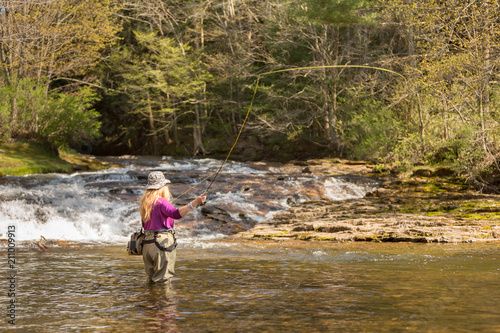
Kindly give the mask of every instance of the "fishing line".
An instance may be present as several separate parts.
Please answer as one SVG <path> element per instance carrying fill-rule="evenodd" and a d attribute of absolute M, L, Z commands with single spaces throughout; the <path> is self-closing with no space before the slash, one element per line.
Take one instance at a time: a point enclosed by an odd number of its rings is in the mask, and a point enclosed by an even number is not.
<path fill-rule="evenodd" d="M 174 199 L 173 201 L 186 194 L 209 178 L 215 175 L 207 188 L 204 193 L 207 193 L 210 188 L 220 172 L 225 164 L 228 160 L 241 135 L 243 129 L 245 125 L 251 110 L 257 90 L 260 77 L 260 74 L 257 79 L 252 99 L 249 107 L 243 122 L 241 126 L 235 141 L 225 159 L 217 171 L 206 177 L 198 183 L 193 186 Z"/>
<path fill-rule="evenodd" d="M 225 159 L 221 164 L 217 171 L 209 175 L 174 199 L 173 201 L 186 194 L 196 187 L 204 182 L 211 177 L 214 176 L 206 190 L 204 191 L 205 195 L 209 190 L 222 169 L 228 160 L 238 141 L 249 116 L 250 112 L 252 108 L 261 77 L 266 75 L 285 72 L 291 71 L 313 69 L 338 68 L 356 68 L 373 69 L 388 72 L 397 75 L 401 77 L 406 81 L 406 77 L 399 73 L 392 70 L 387 69 L 378 67 L 363 65 L 328 65 L 324 66 L 316 66 L 293 68 L 277 70 L 258 74 L 256 81 L 254 90 L 252 98 L 244 119 L 236 138 L 232 146 Z"/>

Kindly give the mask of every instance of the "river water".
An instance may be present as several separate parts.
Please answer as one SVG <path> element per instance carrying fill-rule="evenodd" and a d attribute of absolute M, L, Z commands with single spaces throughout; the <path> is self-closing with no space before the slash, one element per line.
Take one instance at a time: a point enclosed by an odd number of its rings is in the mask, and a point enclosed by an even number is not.
<path fill-rule="evenodd" d="M 126 332 L 130 331 L 165 332 L 396 332 L 400 331 L 467 332 L 500 332 L 500 244 L 394 244 L 360 243 L 232 241 L 227 235 L 260 222 L 298 202 L 320 197 L 335 200 L 360 196 L 377 186 L 376 180 L 342 176 L 314 176 L 303 172 L 303 167 L 253 163 L 246 164 L 231 162 L 214 184 L 206 206 L 188 219 L 177 223 L 179 243 L 175 276 L 172 289 L 147 285 L 141 257 L 126 255 L 125 244 L 130 232 L 138 227 L 137 200 L 142 193 L 148 172 L 161 169 L 172 181 L 172 192 L 176 197 L 217 169 L 220 162 L 212 160 L 130 159 L 123 161 L 123 167 L 102 172 L 3 178 L 0 184 L 0 237 L 4 239 L 9 224 L 16 227 L 15 297 L 7 297 L 9 285 L 6 281 L 13 271 L 7 269 L 6 247 L 1 252 L 3 285 L 0 299 L 3 311 L 0 330 L 26 332 Z M 50 245 L 46 252 L 33 245 L 41 236 L 48 240 L 67 240 L 78 245 L 74 247 Z M 15 326 L 8 323 L 8 305 L 15 300 Z M 191 198 L 189 194 L 176 200 L 182 205 Z M 192 192 L 204 191 L 201 185 Z"/>
<path fill-rule="evenodd" d="M 16 326 L 8 325 L 4 316 L 0 327 L 15 329 L 20 332 L 129 332 L 136 331 L 159 332 L 398 332 L 402 331 L 425 332 L 500 332 L 500 248 L 498 244 L 467 245 L 380 244 L 268 243 L 251 242 L 235 243 L 221 239 L 179 246 L 173 290 L 147 285 L 141 257 L 125 255 L 123 246 L 106 246 L 17 253 L 17 291 Z"/>

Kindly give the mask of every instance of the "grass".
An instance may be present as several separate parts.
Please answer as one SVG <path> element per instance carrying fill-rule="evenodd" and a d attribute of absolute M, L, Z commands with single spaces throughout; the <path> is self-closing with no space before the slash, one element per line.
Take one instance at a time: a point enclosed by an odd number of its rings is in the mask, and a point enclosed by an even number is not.
<path fill-rule="evenodd" d="M 79 170 L 91 170 L 109 168 L 110 166 L 95 160 L 91 157 L 79 154 L 73 151 L 67 152 L 55 152 L 47 148 L 40 144 L 32 142 L 17 142 L 9 143 L 0 141 L 0 176 L 11 175 L 18 176 L 30 174 L 51 173 L 57 172 L 60 173 L 67 173 Z"/>
<path fill-rule="evenodd" d="M 25 142 L 17 142 L 15 143 L 0 143 L 0 175 L 20 175 L 55 172 L 71 172 L 75 167 L 70 163 L 60 158 L 57 154 L 38 144 Z"/>

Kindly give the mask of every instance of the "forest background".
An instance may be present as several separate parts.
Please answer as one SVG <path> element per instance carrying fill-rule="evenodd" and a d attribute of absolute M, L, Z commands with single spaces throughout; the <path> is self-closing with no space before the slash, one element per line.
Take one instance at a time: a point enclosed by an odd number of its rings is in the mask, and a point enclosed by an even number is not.
<path fill-rule="evenodd" d="M 233 157 L 246 159 L 283 160 L 329 157 L 370 160 L 374 163 L 407 166 L 422 164 L 446 165 L 461 174 L 479 189 L 496 191 L 500 182 L 500 92 L 498 82 L 500 51 L 500 0 L 480 1 L 466 0 L 159 0 L 0 0 L 0 135 L 3 142 L 33 140 L 60 152 L 69 149 L 100 155 L 140 154 L 187 156 L 225 156 L 234 141 L 252 100 L 257 77 L 259 82 L 248 120 Z"/>

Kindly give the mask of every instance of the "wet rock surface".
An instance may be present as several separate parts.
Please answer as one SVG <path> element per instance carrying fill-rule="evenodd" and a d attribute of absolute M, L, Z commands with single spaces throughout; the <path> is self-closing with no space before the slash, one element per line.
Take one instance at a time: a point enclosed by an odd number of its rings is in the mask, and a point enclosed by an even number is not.
<path fill-rule="evenodd" d="M 431 242 L 456 243 L 500 240 L 500 196 L 478 193 L 449 174 L 440 177 L 436 171 L 424 170 L 405 177 L 387 176 L 380 178 L 380 187 L 368 193 L 362 198 L 358 198 L 335 201 L 322 199 L 303 202 L 275 215 L 272 219 L 256 224 L 254 228 L 233 236 L 239 239 L 292 239 L 341 242 L 348 241 L 415 242 Z M 351 171 L 353 176 L 360 175 L 364 177 L 373 175 L 368 165 L 360 165 L 332 164 L 315 161 L 308 169 L 312 174 L 325 173 L 332 174 Z"/>

